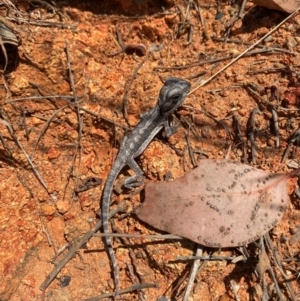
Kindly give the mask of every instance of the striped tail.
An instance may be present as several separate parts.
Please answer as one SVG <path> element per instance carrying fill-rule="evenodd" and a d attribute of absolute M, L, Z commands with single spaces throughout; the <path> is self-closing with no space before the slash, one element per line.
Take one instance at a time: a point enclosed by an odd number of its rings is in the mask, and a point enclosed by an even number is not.
<path fill-rule="evenodd" d="M 109 228 L 108 224 L 109 216 L 109 209 L 111 201 L 111 197 L 114 183 L 117 177 L 124 165 L 124 164 L 120 163 L 117 157 L 113 165 L 109 174 L 103 191 L 102 202 L 102 220 L 103 230 L 105 234 L 109 234 Z M 111 262 L 113 268 L 113 272 L 115 284 L 115 296 L 119 295 L 120 286 L 119 273 L 116 259 L 112 245 L 111 237 L 107 236 L 105 238 L 107 249 Z"/>

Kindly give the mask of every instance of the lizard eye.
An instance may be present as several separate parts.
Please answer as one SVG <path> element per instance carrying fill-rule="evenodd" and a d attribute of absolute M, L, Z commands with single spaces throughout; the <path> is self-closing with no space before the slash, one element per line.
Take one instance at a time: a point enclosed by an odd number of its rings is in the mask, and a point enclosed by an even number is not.
<path fill-rule="evenodd" d="M 178 95 L 174 95 L 172 98 L 172 101 L 176 101 L 177 102 L 181 97 L 181 95 L 180 94 L 176 94 Z"/>

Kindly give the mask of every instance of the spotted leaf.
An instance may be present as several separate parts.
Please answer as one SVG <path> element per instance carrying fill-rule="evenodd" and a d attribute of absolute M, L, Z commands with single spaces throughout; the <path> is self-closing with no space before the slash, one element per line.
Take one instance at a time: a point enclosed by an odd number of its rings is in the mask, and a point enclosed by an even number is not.
<path fill-rule="evenodd" d="M 243 164 L 234 163 L 221 160 L 208 160 L 200 160 L 198 167 L 187 174 L 183 177 L 172 182 L 163 182 L 159 183 L 149 182 L 145 188 L 145 201 L 136 211 L 139 218 L 148 224 L 158 229 L 187 238 L 200 244 L 211 247 L 231 247 L 244 245 L 257 239 L 275 226 L 281 219 L 288 203 L 287 179 L 300 171 L 294 171 L 288 174 L 274 174 Z"/>

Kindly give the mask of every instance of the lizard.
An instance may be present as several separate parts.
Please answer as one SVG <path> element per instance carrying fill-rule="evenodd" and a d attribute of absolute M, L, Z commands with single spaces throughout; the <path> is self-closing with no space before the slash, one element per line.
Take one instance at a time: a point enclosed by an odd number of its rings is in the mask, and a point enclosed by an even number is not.
<path fill-rule="evenodd" d="M 121 143 L 119 151 L 108 176 L 102 194 L 102 212 L 101 212 L 103 232 L 109 234 L 108 218 L 114 182 L 124 166 L 129 166 L 135 173 L 135 175 L 126 179 L 123 185 L 127 188 L 137 187 L 143 183 L 143 172 L 134 159 L 143 152 L 158 132 L 164 127 L 166 135 L 169 138 L 176 130 L 178 126 L 174 126 L 171 114 L 181 105 L 188 94 L 191 86 L 190 83 L 182 79 L 170 77 L 165 82 L 160 91 L 157 103 L 154 108 L 143 114 L 140 122 L 134 127 L 132 131 L 125 135 Z M 105 240 L 108 253 L 112 265 L 115 284 L 115 296 L 119 295 L 120 286 L 119 273 L 115 256 L 112 245 L 111 237 L 106 236 Z"/>

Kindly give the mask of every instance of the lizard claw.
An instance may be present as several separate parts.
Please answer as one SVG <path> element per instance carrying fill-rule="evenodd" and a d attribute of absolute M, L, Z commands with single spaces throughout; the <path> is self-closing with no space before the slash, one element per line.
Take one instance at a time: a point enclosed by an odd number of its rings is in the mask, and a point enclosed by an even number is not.
<path fill-rule="evenodd" d="M 129 189 L 130 189 L 140 186 L 144 183 L 144 177 L 142 176 L 135 176 L 133 177 L 127 178 L 124 183 L 124 186 Z"/>

